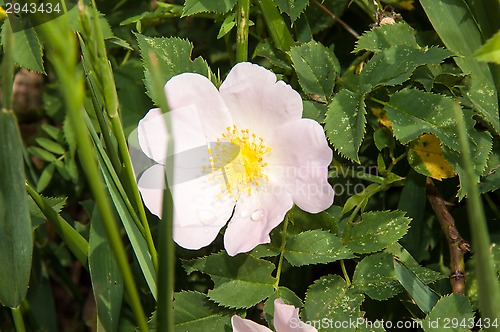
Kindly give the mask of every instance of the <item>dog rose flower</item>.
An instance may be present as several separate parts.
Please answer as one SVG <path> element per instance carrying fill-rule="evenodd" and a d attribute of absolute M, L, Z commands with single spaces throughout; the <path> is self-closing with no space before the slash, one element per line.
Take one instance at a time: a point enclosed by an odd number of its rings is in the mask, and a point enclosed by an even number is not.
<path fill-rule="evenodd" d="M 327 143 L 322 127 L 315 121 L 302 118 L 302 100 L 299 94 L 282 81 L 276 81 L 276 76 L 270 71 L 252 63 L 238 63 L 230 72 L 218 90 L 207 77 L 192 73 L 181 74 L 170 79 L 164 87 L 170 109 L 165 115 L 158 109 L 151 109 L 139 123 L 138 137 L 141 150 L 157 164 L 143 172 L 138 183 L 145 204 L 152 213 L 161 217 L 165 165 L 168 158 L 173 158 L 173 175 L 167 179 L 173 196 L 174 210 L 174 240 L 180 246 L 189 249 L 198 249 L 211 243 L 226 224 L 224 243 L 227 253 L 232 256 L 242 252 L 248 252 L 260 244 L 270 242 L 269 232 L 283 221 L 285 215 L 295 204 L 304 211 L 317 213 L 329 207 L 333 202 L 334 191 L 327 181 L 328 167 L 332 158 L 332 152 Z M 173 139 L 173 148 L 167 152 L 167 141 Z M 167 120 L 171 122 L 171 132 L 167 133 L 165 124 Z"/>
<path fill-rule="evenodd" d="M 274 326 L 277 332 L 316 332 L 317 330 L 312 326 L 301 321 L 300 321 L 298 313 L 299 309 L 291 305 L 287 305 L 279 298 L 274 301 Z M 273 330 L 258 324 L 250 320 L 244 319 L 234 314 L 231 319 L 233 330 L 233 332 L 268 332 Z"/>

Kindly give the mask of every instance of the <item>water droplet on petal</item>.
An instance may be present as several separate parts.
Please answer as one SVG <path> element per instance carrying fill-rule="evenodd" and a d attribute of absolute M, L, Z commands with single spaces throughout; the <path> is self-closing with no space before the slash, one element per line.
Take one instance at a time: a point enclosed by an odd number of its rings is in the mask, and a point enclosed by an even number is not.
<path fill-rule="evenodd" d="M 216 221 L 216 217 L 214 213 L 210 211 L 206 210 L 199 210 L 197 214 L 199 220 L 203 225 L 207 225 L 207 226 L 212 224 Z"/>
<path fill-rule="evenodd" d="M 261 221 L 264 217 L 264 211 L 262 210 L 257 210 L 252 213 L 251 218 L 254 221 Z"/>

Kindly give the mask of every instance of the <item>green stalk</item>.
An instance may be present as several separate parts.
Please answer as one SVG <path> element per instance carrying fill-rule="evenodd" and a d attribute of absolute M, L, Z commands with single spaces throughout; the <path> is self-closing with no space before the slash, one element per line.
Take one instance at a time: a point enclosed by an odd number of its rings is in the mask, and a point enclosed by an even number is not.
<path fill-rule="evenodd" d="M 26 330 L 24 322 L 22 313 L 21 308 L 19 305 L 18 307 L 11 309 L 12 314 L 16 330 L 16 332 L 25 332 Z"/>
<path fill-rule="evenodd" d="M 43 197 L 39 194 L 26 182 L 26 190 L 50 223 L 54 226 L 58 234 L 76 258 L 81 262 L 82 266 L 87 267 L 88 251 L 88 243 L 67 221 L 54 211 L 54 209 L 47 203 Z"/>
<path fill-rule="evenodd" d="M 277 7 L 273 0 L 259 0 L 260 6 L 271 36 L 274 42 L 276 47 L 282 51 L 287 52 L 294 44 L 294 40 L 283 18 L 280 14 Z"/>
<path fill-rule="evenodd" d="M 77 140 L 77 150 L 95 200 L 108 238 L 124 281 L 125 287 L 130 299 L 130 304 L 135 315 L 140 331 L 148 331 L 146 319 L 126 253 L 114 216 L 112 207 L 97 166 L 97 162 L 85 124 L 83 115 L 84 85 L 82 74 L 76 67 L 76 45 L 73 33 L 69 30 L 67 25 L 55 25 L 62 22 L 58 20 L 45 25 L 40 30 L 45 38 L 47 55 L 53 66 L 55 72 L 60 81 L 61 91 L 64 98 L 69 119 Z"/>
<path fill-rule="evenodd" d="M 472 237 L 472 247 L 477 260 L 476 265 L 476 271 L 478 279 L 479 304 L 481 315 L 483 319 L 488 318 L 492 321 L 500 321 L 500 291 L 493 260 L 489 247 L 491 243 L 489 236 L 484 210 L 477 185 L 474 180 L 474 171 L 472 157 L 470 154 L 470 149 L 467 131 L 461 108 L 457 102 L 454 108 L 455 117 L 457 121 L 458 131 L 461 147 L 462 159 L 466 175 L 464 178 L 465 184 L 469 189 L 469 194 L 467 200 L 467 211 Z M 490 329 L 499 331 L 500 329 L 496 328 Z"/>
<path fill-rule="evenodd" d="M 287 230 L 289 219 L 291 219 L 293 215 L 293 207 L 286 215 L 283 223 L 282 238 L 280 248 L 280 255 L 277 268 L 276 276 L 276 280 L 274 286 L 275 291 L 277 291 L 279 287 L 279 284 L 282 270 L 284 255 L 284 250 L 286 245 L 287 231 Z"/>
<path fill-rule="evenodd" d="M 175 245 L 173 239 L 173 201 L 170 189 L 168 183 L 168 179 L 172 179 L 174 156 L 166 157 L 165 172 L 165 188 L 163 198 L 162 221 L 161 220 L 159 239 L 159 255 L 160 257 L 158 273 L 158 291 L 157 314 L 157 331 L 162 332 L 166 331 L 171 332 L 175 331 L 174 302 L 175 270 Z M 153 69 L 153 85 L 156 90 L 156 95 L 164 95 L 163 87 L 164 82 L 161 76 L 156 55 L 151 52 L 149 55 Z M 169 107 L 166 98 L 162 98 L 159 106 L 163 113 L 169 112 Z M 164 117 L 167 132 L 171 132 L 171 124 L 168 117 Z M 172 151 L 173 147 L 173 139 L 167 140 L 167 151 Z"/>
<path fill-rule="evenodd" d="M 237 26 L 236 49 L 236 62 L 244 62 L 248 60 L 248 44 L 249 26 L 250 4 L 250 0 L 239 0 L 237 7 Z"/>
<path fill-rule="evenodd" d="M 117 117 L 111 118 L 112 129 L 118 144 L 118 148 L 123 161 L 124 173 L 126 181 L 123 181 L 126 183 L 125 190 L 129 187 L 129 192 L 132 191 L 132 200 L 139 213 L 139 217 L 143 226 L 145 238 L 150 252 L 155 270 L 158 271 L 158 263 L 157 250 L 154 243 L 149 225 L 146 214 L 137 185 L 136 179 L 125 136 L 121 120 L 118 115 Z"/>
<path fill-rule="evenodd" d="M 349 286 L 351 285 L 351 281 L 348 274 L 345 266 L 344 261 L 342 258 L 340 261 L 341 268 L 346 282 L 347 286 Z"/>
<path fill-rule="evenodd" d="M 97 39 L 98 59 L 95 59 L 100 66 L 101 75 L 98 77 L 101 81 L 102 91 L 104 98 L 105 109 L 111 122 L 111 128 L 116 139 L 119 151 L 123 164 L 121 169 L 116 169 L 119 176 L 123 179 L 124 187 L 128 194 L 133 197 L 132 202 L 135 206 L 138 212 L 144 231 L 145 238 L 150 252 L 155 269 L 158 270 L 158 260 L 157 253 L 151 233 L 149 225 L 145 211 L 137 185 L 132 163 L 129 152 L 127 143 L 118 109 L 119 105 L 116 88 L 111 65 L 108 59 L 99 21 L 99 15 L 94 0 L 93 1 L 94 29 Z"/>
<path fill-rule="evenodd" d="M 4 33 L 4 37 L 2 43 L 4 49 L 2 67 L 2 102 L 3 108 L 8 109 L 12 109 L 12 96 L 13 92 L 14 70 L 15 68 L 13 56 L 13 46 L 14 46 L 12 34 L 12 29 L 9 21 L 5 21 L 3 25 Z"/>

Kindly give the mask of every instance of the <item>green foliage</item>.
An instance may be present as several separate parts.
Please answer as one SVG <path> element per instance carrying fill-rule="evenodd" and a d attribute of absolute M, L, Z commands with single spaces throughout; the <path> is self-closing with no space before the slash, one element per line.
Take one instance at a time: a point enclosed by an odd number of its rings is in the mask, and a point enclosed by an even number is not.
<path fill-rule="evenodd" d="M 187 331 L 205 331 L 209 330 L 214 331 L 224 331 L 230 327 L 230 318 L 233 313 L 232 311 L 219 307 L 205 295 L 197 292 L 180 292 L 174 294 L 175 315 L 176 329 Z"/>
<path fill-rule="evenodd" d="M 292 22 L 296 21 L 297 19 L 302 13 L 305 10 L 309 3 L 309 1 L 305 0 L 298 0 L 300 1 L 292 0 L 277 0 L 275 1 L 279 8 L 282 13 L 285 13 L 291 18 Z"/>
<path fill-rule="evenodd" d="M 223 0 L 219 1 L 203 0 L 186 0 L 184 4 L 183 13 L 182 11 L 182 16 L 188 16 L 200 13 L 209 12 L 215 13 L 224 14 L 232 10 L 236 4 L 238 0 Z"/>
<path fill-rule="evenodd" d="M 343 245 L 338 237 L 328 232 L 319 230 L 313 230 L 294 235 L 287 239 L 286 245 L 284 251 L 284 256 L 292 266 L 299 266 L 311 264 L 326 263 L 333 262 L 340 259 L 354 258 L 354 256 L 348 248 Z"/>
<path fill-rule="evenodd" d="M 415 36 L 415 31 L 410 26 L 403 22 L 394 24 L 386 24 L 366 32 L 357 40 L 354 52 L 358 52 L 365 50 L 377 53 L 391 47 L 391 46 L 402 45 L 408 46 L 412 48 L 419 48 Z"/>
<path fill-rule="evenodd" d="M 154 89 L 151 85 L 153 81 L 151 76 L 153 56 L 157 57 L 158 64 L 160 71 L 160 75 L 166 82 L 173 76 L 186 72 L 197 73 L 212 78 L 214 77 L 207 63 L 201 57 L 197 57 L 195 60 L 191 61 L 191 54 L 193 47 L 189 41 L 178 38 L 152 38 L 137 34 L 137 39 L 139 44 L 144 65 L 144 72 L 145 78 L 144 82 L 148 93 L 156 105 L 160 104 L 160 98 L 165 98 L 154 94 Z"/>
<path fill-rule="evenodd" d="M 89 238 L 89 270 L 92 281 L 93 294 L 96 302 L 97 314 L 97 325 L 105 331 L 117 331 L 123 295 L 123 280 L 109 244 L 106 240 L 105 232 L 99 215 L 96 210 L 92 214 L 92 219 Z"/>
<path fill-rule="evenodd" d="M 355 253 L 368 253 L 378 251 L 387 247 L 402 237 L 407 232 L 410 219 L 404 216 L 406 214 L 401 211 L 380 211 L 378 212 L 367 212 L 362 215 L 362 222 L 346 224 L 342 238 L 342 242 Z"/>
<path fill-rule="evenodd" d="M 320 330 L 324 331 L 335 331 L 333 322 L 342 322 L 357 321 L 357 319 L 363 317 L 363 313 L 359 308 L 364 299 L 363 295 L 356 292 L 356 290 L 349 286 L 344 279 L 337 275 L 327 275 L 318 280 L 308 288 L 305 301 L 304 310 L 301 316 L 303 321 L 308 321 L 315 322 L 316 326 L 321 326 L 322 320 L 326 318 L 331 323 L 328 328 Z M 343 328 L 342 331 L 355 331 L 355 328 Z"/>
<path fill-rule="evenodd" d="M 292 47 L 290 54 L 293 64 L 298 76 L 300 84 L 305 94 L 315 101 L 326 103 L 332 95 L 336 80 L 340 70 L 340 65 L 337 59 L 331 50 L 316 42 L 311 42 L 303 45 Z"/>
<path fill-rule="evenodd" d="M 469 329 L 475 326 L 474 319 L 474 315 L 468 299 L 464 295 L 456 294 L 442 297 L 436 304 L 432 310 L 422 322 L 423 331 L 441 331 L 444 329 L 449 329 L 452 331 L 469 331 Z"/>
<path fill-rule="evenodd" d="M 241 254 L 232 258 L 228 256 L 226 252 L 221 252 L 206 257 L 182 262 L 188 274 L 197 271 L 208 274 L 212 279 L 215 285 L 214 289 L 209 291 L 208 295 L 210 299 L 224 306 L 236 308 L 248 308 L 266 298 L 273 293 L 273 286 L 276 280 L 271 275 L 275 265 L 267 261 L 255 258 L 250 255 Z"/>
<path fill-rule="evenodd" d="M 340 154 L 354 161 L 359 162 L 358 151 L 364 137 L 366 120 L 366 111 L 363 95 L 344 89 L 337 93 L 328 107 L 325 122 L 325 129 L 328 139 Z"/>
<path fill-rule="evenodd" d="M 486 63 L 481 63 L 473 57 L 473 53 L 483 44 L 483 40 L 480 30 L 472 13 L 464 0 L 454 0 L 446 2 L 435 3 L 429 0 L 423 0 L 421 4 L 439 36 L 447 48 L 462 56 L 454 59 L 463 72 L 471 75 L 471 84 L 470 88 L 465 90 L 464 93 L 480 116 L 484 118 L 493 128 L 498 134 L 500 131 L 500 125 L 498 119 L 498 95 L 492 75 Z M 456 31 L 462 32 L 457 35 Z"/>
<path fill-rule="evenodd" d="M 32 256 L 33 244 L 30 215 L 24 184 L 24 172 L 22 151 L 22 143 L 15 115 L 11 112 L 2 111 L 0 113 L 0 152 L 2 156 L 0 161 L 0 267 L 0 304 L 13 308 L 18 307 L 25 298 L 29 283 Z"/>
<path fill-rule="evenodd" d="M 29 70 L 41 73 L 45 73 L 43 61 L 43 55 L 42 46 L 34 28 L 30 28 L 12 33 L 13 40 L 13 44 L 5 47 L 13 47 L 13 54 L 16 64 Z M 3 24 L 1 39 L 5 41 L 5 32 L 7 24 Z"/>
<path fill-rule="evenodd" d="M 475 56 L 478 60 L 483 61 L 491 62 L 500 63 L 500 31 L 495 34 L 495 35 L 485 42 L 485 44 L 475 52 Z"/>
<path fill-rule="evenodd" d="M 12 311 L 0 307 L 0 330 L 11 331 L 25 320 L 26 330 L 87 329 L 113 331 L 146 331 L 146 317 L 151 317 L 147 328 L 158 331 L 231 331 L 231 315 L 260 322 L 274 331 L 274 300 L 280 299 L 298 309 L 302 321 L 308 321 L 320 331 L 385 331 L 379 321 L 410 321 L 421 323 L 424 331 L 487 329 L 485 318 L 500 304 L 495 285 L 500 273 L 499 229 L 500 149 L 498 111 L 498 31 L 498 1 L 456 0 L 438 1 L 420 0 L 421 7 L 407 0 L 388 0 L 384 2 L 335 0 L 313 1 L 268 0 L 250 1 L 249 11 L 244 10 L 245 0 L 186 0 L 173 3 L 123 0 L 83 2 L 60 17 L 35 28 L 13 32 L 6 18 L 2 28 L 2 108 L 23 112 L 24 104 L 36 99 L 30 93 L 36 91 L 13 75 L 19 67 L 45 74 L 43 99 L 30 123 L 20 123 L 23 145 L 11 118 L 8 130 L 0 130 L 2 155 L 0 162 L 0 301 L 7 306 L 22 306 Z M 284 221 L 269 233 L 270 243 L 259 245 L 250 252 L 229 256 L 223 249 L 224 227 L 211 245 L 196 251 L 175 247 L 168 232 L 170 211 L 168 203 L 161 221 L 147 211 L 137 189 L 137 179 L 142 172 L 131 163 L 126 137 L 136 129 L 138 121 L 155 105 L 165 107 L 164 84 L 175 75 L 188 72 L 202 74 L 218 86 L 235 63 L 248 55 L 251 61 L 268 69 L 303 96 L 303 117 L 322 123 L 329 145 L 334 151 L 327 179 L 336 192 L 333 206 L 315 215 L 293 207 Z M 484 224 L 476 213 L 467 228 L 464 211 L 484 211 L 490 237 L 472 238 L 473 255 L 450 257 L 446 232 L 427 200 L 426 177 L 432 178 L 464 241 L 463 248 Z M 465 295 L 452 294 L 448 276 L 466 274 Z M 82 212 L 81 207 L 100 205 L 99 214 Z M 386 15 L 395 19 L 396 24 L 384 24 Z M 8 113 L 0 112 L 0 125 Z M 458 129 L 462 116 L 465 128 Z M 494 317 L 488 323 L 496 329 Z M 94 309 L 93 318 L 85 315 Z M 357 322 L 345 327 L 342 322 Z"/>

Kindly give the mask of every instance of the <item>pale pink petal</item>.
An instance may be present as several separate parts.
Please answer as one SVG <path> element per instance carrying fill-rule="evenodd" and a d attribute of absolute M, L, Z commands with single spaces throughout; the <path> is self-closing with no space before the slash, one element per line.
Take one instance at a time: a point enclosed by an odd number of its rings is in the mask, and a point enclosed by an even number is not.
<path fill-rule="evenodd" d="M 326 209 L 332 205 L 334 194 L 332 187 L 328 182 L 328 167 L 332 159 L 332 152 L 327 143 L 323 129 L 317 122 L 307 119 L 301 119 L 286 123 L 278 128 L 268 144 L 272 149 L 268 154 L 266 160 L 269 164 L 267 171 L 270 177 L 281 184 L 292 197 L 295 204 L 303 210 L 312 213 L 317 213 Z"/>
<path fill-rule="evenodd" d="M 165 166 L 157 164 L 152 166 L 142 173 L 138 181 L 138 187 L 144 202 L 149 211 L 155 215 L 161 218 L 163 202 L 164 182 Z"/>
<path fill-rule="evenodd" d="M 286 192 L 281 192 L 279 186 L 269 185 L 267 190 L 258 192 L 252 191 L 251 195 L 241 194 L 237 202 L 233 216 L 230 221 L 224 235 L 224 245 L 227 252 L 230 256 L 234 256 L 239 253 L 247 252 L 253 249 L 258 245 L 270 242 L 269 232 L 283 221 L 286 213 L 292 208 L 293 204 L 291 196 Z"/>
<path fill-rule="evenodd" d="M 241 129 L 248 129 L 260 137 L 269 137 L 275 128 L 289 121 L 301 118 L 303 107 L 302 100 L 299 94 L 282 81 L 276 82 L 276 77 L 274 73 L 260 66 L 249 63 L 240 63 L 234 66 L 223 83 L 220 88 L 220 93 L 231 113 L 234 123 Z"/>
<path fill-rule="evenodd" d="M 299 309 L 291 305 L 287 305 L 279 298 L 274 301 L 274 325 L 277 332 L 293 332 L 295 331 L 300 332 L 317 332 L 317 330 L 312 326 L 300 321 L 299 316 Z"/>
<path fill-rule="evenodd" d="M 228 195 L 219 195 L 222 185 L 216 178 L 223 178 L 219 171 L 187 181 L 178 183 L 172 186 L 174 210 L 174 240 L 180 246 L 187 249 L 198 249 L 208 245 L 215 239 L 222 227 L 226 224 L 232 213 L 235 203 Z M 164 175 L 165 167 L 161 165 L 154 165 L 143 173 L 138 183 L 139 189 L 147 208 L 161 219 L 162 213 L 164 185 Z"/>
<path fill-rule="evenodd" d="M 150 158 L 159 163 L 164 163 L 167 155 L 173 155 L 180 152 L 200 147 L 207 146 L 207 142 L 203 130 L 198 111 L 194 105 L 190 105 L 182 108 L 178 108 L 167 113 L 163 113 L 158 108 L 150 110 L 142 120 L 140 120 L 138 127 L 138 137 L 141 150 Z M 173 138 L 173 150 L 167 153 L 167 147 L 168 139 Z M 166 128 L 169 121 L 172 132 L 172 135 L 168 135 Z"/>
<path fill-rule="evenodd" d="M 198 249 L 208 245 L 215 239 L 220 230 L 228 221 L 233 211 L 235 203 L 234 199 L 227 195 L 220 195 L 224 186 L 220 180 L 224 178 L 220 171 L 217 171 L 208 175 L 174 185 L 173 190 L 174 216 L 174 240 L 180 246 L 187 249 Z"/>
<path fill-rule="evenodd" d="M 233 124 L 230 114 L 219 92 L 209 79 L 201 75 L 192 73 L 185 73 L 176 76 L 170 79 L 165 86 L 165 91 L 171 111 L 188 106 L 193 106 L 198 112 L 199 119 L 206 137 L 207 141 L 214 141 L 224 132 L 225 128 Z"/>
<path fill-rule="evenodd" d="M 247 319 L 244 319 L 236 315 L 233 315 L 231 319 L 232 326 L 233 330 L 233 332 L 272 332 L 270 329 L 264 326 Z"/>

